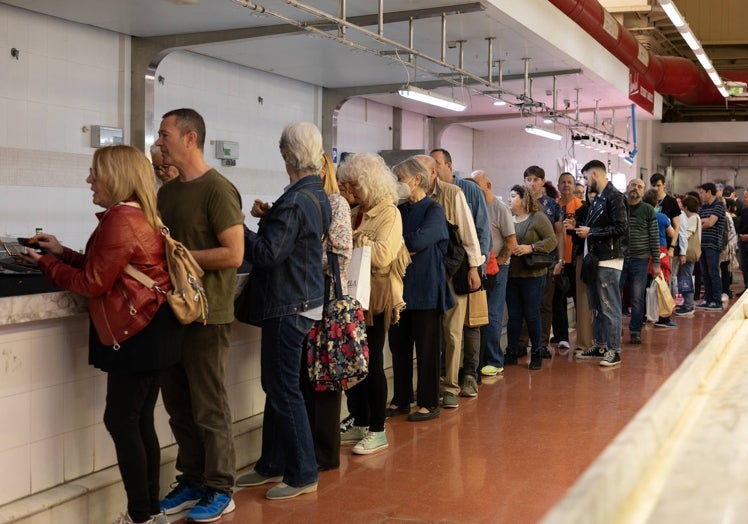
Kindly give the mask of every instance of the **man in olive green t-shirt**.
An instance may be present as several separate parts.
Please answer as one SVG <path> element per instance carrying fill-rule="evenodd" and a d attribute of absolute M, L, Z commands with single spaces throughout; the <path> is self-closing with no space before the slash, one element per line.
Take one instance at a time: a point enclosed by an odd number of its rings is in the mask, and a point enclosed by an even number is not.
<path fill-rule="evenodd" d="M 236 509 L 232 497 L 235 473 L 235 460 L 231 417 L 224 380 L 225 362 L 228 354 L 230 327 L 233 320 L 233 300 L 236 271 L 243 258 L 243 223 L 240 194 L 232 184 L 204 161 L 205 124 L 201 116 L 192 109 L 178 109 L 164 114 L 157 142 L 167 163 L 179 168 L 179 177 L 164 184 L 158 193 L 158 208 L 173 237 L 185 244 L 205 272 L 203 279 L 209 306 L 207 325 L 196 323 L 186 326 L 181 362 L 161 372 L 161 389 L 165 407 L 170 417 L 170 424 L 179 448 L 176 466 L 179 471 L 176 487 L 161 501 L 160 507 L 167 515 L 191 508 L 186 518 L 195 521 L 212 521 Z"/>

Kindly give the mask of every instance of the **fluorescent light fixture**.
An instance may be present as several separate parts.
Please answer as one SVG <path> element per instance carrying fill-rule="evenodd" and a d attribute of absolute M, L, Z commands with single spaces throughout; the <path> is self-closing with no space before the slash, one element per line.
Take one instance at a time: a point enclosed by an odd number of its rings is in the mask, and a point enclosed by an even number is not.
<path fill-rule="evenodd" d="M 507 102 L 501 99 L 495 99 L 493 103 L 494 106 L 504 106 L 508 103 Z"/>
<path fill-rule="evenodd" d="M 553 118 L 549 117 L 544 117 L 543 122 L 545 124 L 551 124 L 554 122 Z"/>
<path fill-rule="evenodd" d="M 685 25 L 685 22 L 679 12 L 677 8 L 671 1 L 667 0 L 660 0 L 660 4 L 663 9 L 677 29 Z"/>
<path fill-rule="evenodd" d="M 698 51 L 698 50 L 702 49 L 701 46 L 693 34 L 690 30 L 682 32 L 681 31 L 681 35 L 686 42 L 689 47 L 694 51 Z"/>
<path fill-rule="evenodd" d="M 701 51 L 695 53 L 697 58 L 705 70 L 708 71 L 713 68 L 713 66 L 710 60 L 705 53 L 706 52 Z"/>
<path fill-rule="evenodd" d="M 525 132 L 535 135 L 554 140 L 561 140 L 563 136 L 553 131 L 532 124 L 528 124 L 525 128 Z"/>
<path fill-rule="evenodd" d="M 459 102 L 452 98 L 435 93 L 413 86 L 405 86 L 398 91 L 399 95 L 404 97 L 410 99 L 436 106 L 454 111 L 463 111 L 466 109 L 466 105 Z"/>
<path fill-rule="evenodd" d="M 712 81 L 718 88 L 722 85 L 722 81 L 720 76 L 717 72 L 712 69 L 711 71 L 707 71 L 707 74 Z"/>
<path fill-rule="evenodd" d="M 723 84 L 721 77 L 716 72 L 712 64 L 701 45 L 692 32 L 672 0 L 657 0 L 673 24 L 678 30 L 685 41 L 694 52 L 697 58 L 722 96 L 728 99 L 729 93 Z"/>

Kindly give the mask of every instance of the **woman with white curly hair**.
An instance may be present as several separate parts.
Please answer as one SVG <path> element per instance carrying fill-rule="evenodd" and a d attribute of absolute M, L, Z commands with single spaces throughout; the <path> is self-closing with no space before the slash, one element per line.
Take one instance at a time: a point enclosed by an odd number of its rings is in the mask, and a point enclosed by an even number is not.
<path fill-rule="evenodd" d="M 391 324 L 398 322 L 400 313 L 404 307 L 402 278 L 410 259 L 403 237 L 401 216 L 396 206 L 398 199 L 395 177 L 379 155 L 367 153 L 351 155 L 338 169 L 338 180 L 350 186 L 359 205 L 352 211 L 353 247 L 371 246 L 371 291 L 369 309 L 366 313 L 367 334 L 369 347 L 369 374 L 361 383 L 348 391 L 349 403 L 353 410 L 354 425 L 341 436 L 341 443 L 357 442 L 353 449 L 353 454 L 370 454 L 386 449 L 388 444 L 384 429 L 385 411 L 387 400 L 387 381 L 384 373 L 383 354 L 385 334 Z"/>

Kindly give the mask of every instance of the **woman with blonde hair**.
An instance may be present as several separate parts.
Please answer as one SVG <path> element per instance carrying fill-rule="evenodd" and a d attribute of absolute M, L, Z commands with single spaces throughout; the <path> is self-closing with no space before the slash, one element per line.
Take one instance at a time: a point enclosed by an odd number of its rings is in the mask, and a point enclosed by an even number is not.
<path fill-rule="evenodd" d="M 128 510 L 115 522 L 120 524 L 169 522 L 159 510 L 160 447 L 154 426 L 153 411 L 158 396 L 160 370 L 177 362 L 180 357 L 182 329 L 165 300 L 165 296 L 122 273 L 128 264 L 146 274 L 165 292 L 171 289 L 156 205 L 156 188 L 151 164 L 141 152 L 129 146 L 112 146 L 99 149 L 95 152 L 87 181 L 93 193 L 93 203 L 104 208 L 104 212 L 97 214 L 99 224 L 90 237 L 84 255 L 62 246 L 52 234 L 42 233 L 36 237 L 45 254 L 29 251 L 25 259 L 36 264 L 55 285 L 86 297 L 92 324 L 89 337 L 89 363 L 108 373 L 104 422 L 113 439 L 120 471 L 128 499 Z"/>
<path fill-rule="evenodd" d="M 384 426 L 387 397 L 387 382 L 384 374 L 383 351 L 385 335 L 391 324 L 396 324 L 405 305 L 403 298 L 403 276 L 410 259 L 403 237 L 401 216 L 396 206 L 398 199 L 395 178 L 381 157 L 375 154 L 364 153 L 351 155 L 339 168 L 338 180 L 350 185 L 358 205 L 352 213 L 354 247 L 371 246 L 371 291 L 369 309 L 366 313 L 367 335 L 369 347 L 369 374 L 363 381 L 347 392 L 353 408 L 354 425 L 341 436 L 342 443 L 357 442 L 353 449 L 353 454 L 370 454 L 386 449 L 388 444 Z"/>

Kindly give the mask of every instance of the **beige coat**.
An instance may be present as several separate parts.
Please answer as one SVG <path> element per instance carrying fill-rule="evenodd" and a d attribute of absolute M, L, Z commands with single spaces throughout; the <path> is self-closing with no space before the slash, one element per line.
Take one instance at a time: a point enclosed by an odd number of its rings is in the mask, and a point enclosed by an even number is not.
<path fill-rule="evenodd" d="M 366 313 L 367 325 L 372 325 L 372 316 L 385 312 L 385 330 L 392 323 L 397 323 L 401 312 L 405 307 L 402 278 L 411 260 L 403 239 L 401 214 L 392 202 L 381 202 L 363 214 L 360 226 L 353 233 L 353 247 L 371 246 L 371 291 L 369 309 Z M 357 206 L 352 212 L 352 223 L 355 227 L 358 217 L 362 213 L 361 206 Z"/>

